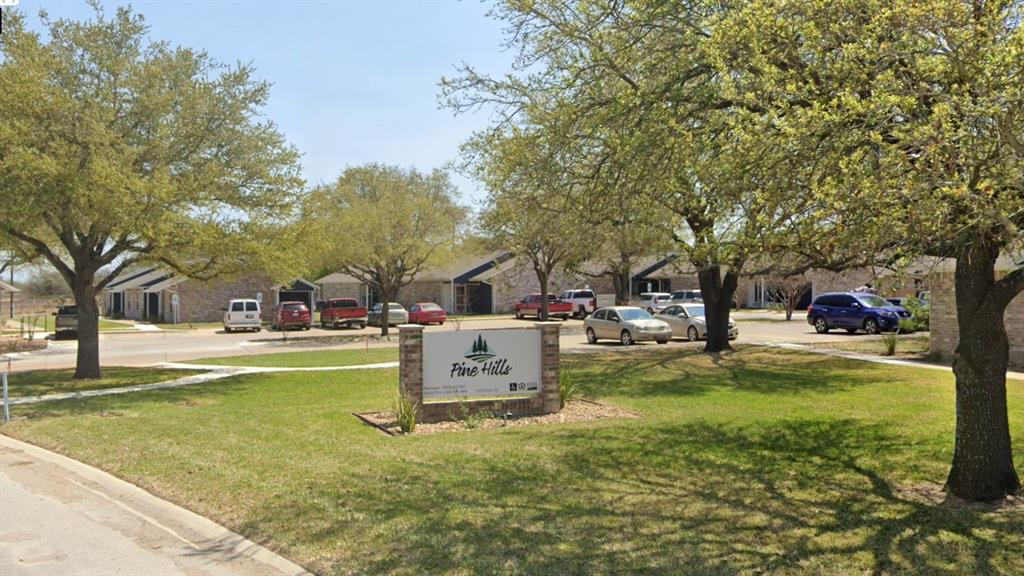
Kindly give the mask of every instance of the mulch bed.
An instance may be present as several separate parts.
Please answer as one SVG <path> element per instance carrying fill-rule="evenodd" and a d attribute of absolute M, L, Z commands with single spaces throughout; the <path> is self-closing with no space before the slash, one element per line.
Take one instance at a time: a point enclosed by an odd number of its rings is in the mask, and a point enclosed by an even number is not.
<path fill-rule="evenodd" d="M 4 337 L 0 339 L 0 353 L 22 352 L 46 349 L 48 341 L 44 339 L 39 339 L 29 340 L 18 337 Z"/>
<path fill-rule="evenodd" d="M 507 419 L 499 417 L 479 417 L 468 419 L 434 423 L 417 423 L 411 435 L 421 435 L 437 433 L 484 429 L 522 427 L 540 424 L 553 424 L 590 421 L 609 418 L 640 418 L 638 414 L 622 409 L 586 400 L 576 400 L 571 402 L 559 413 L 533 416 L 512 416 Z M 375 427 L 390 435 L 396 436 L 403 435 L 393 413 L 389 411 L 353 414 L 365 423 Z"/>

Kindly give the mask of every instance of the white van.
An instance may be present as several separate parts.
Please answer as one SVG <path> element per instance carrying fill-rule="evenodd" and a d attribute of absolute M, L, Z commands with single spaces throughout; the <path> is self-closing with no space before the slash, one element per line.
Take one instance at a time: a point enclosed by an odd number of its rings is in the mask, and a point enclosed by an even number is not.
<path fill-rule="evenodd" d="M 254 330 L 258 333 L 261 329 L 261 320 L 262 316 L 260 303 L 256 300 L 252 299 L 234 299 L 229 302 L 228 308 L 224 308 L 223 325 L 225 332 L 229 333 L 237 329 L 243 329 Z"/>

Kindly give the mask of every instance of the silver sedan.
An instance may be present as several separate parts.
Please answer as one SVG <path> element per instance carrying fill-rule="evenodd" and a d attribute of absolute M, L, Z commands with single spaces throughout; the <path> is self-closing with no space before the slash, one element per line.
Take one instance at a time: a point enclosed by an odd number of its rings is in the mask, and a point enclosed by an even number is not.
<path fill-rule="evenodd" d="M 408 323 L 408 312 L 400 303 L 390 302 L 388 311 L 389 325 L 398 325 Z M 368 314 L 368 324 L 372 326 L 381 326 L 382 307 L 382 303 L 377 303 L 371 309 Z"/>
<path fill-rule="evenodd" d="M 707 334 L 707 327 L 705 315 L 705 307 L 701 304 L 680 304 L 668 306 L 654 317 L 663 321 L 671 327 L 673 337 L 685 337 L 689 340 L 693 341 L 706 338 Z M 735 322 L 730 320 L 728 326 L 728 336 L 730 340 L 738 338 L 738 328 Z"/>
<path fill-rule="evenodd" d="M 590 344 L 596 343 L 600 339 L 613 339 L 618 340 L 624 345 L 630 345 L 637 341 L 653 340 L 661 344 L 668 342 L 672 335 L 672 331 L 668 324 L 653 317 L 647 311 L 640 308 L 627 306 L 614 306 L 598 309 L 584 320 L 584 326 L 587 339 Z"/>

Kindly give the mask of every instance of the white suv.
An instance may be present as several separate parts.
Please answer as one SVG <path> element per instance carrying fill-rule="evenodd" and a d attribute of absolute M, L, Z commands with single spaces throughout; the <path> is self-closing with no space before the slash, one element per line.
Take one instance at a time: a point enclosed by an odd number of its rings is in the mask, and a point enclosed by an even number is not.
<path fill-rule="evenodd" d="M 261 329 L 261 322 L 262 316 L 260 303 L 256 300 L 252 299 L 234 299 L 229 302 L 228 308 L 224 308 L 223 323 L 224 330 L 229 333 L 237 329 L 245 329 L 254 330 L 258 333 Z"/>
<path fill-rule="evenodd" d="M 573 316 L 581 318 L 585 318 L 597 308 L 597 297 L 593 290 L 589 289 L 576 289 L 574 290 L 566 290 L 559 295 L 559 300 L 572 303 L 573 307 Z"/>
<path fill-rule="evenodd" d="M 651 314 L 656 314 L 673 302 L 669 293 L 650 292 L 648 293 L 641 293 L 638 298 L 631 302 L 631 306 L 642 308 Z"/>

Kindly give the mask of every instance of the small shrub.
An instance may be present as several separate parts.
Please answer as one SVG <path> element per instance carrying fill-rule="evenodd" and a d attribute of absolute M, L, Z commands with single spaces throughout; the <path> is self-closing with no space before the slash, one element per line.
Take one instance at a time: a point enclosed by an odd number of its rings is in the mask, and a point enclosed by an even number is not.
<path fill-rule="evenodd" d="M 883 352 L 882 356 L 894 356 L 896 351 L 898 335 L 897 333 L 888 333 L 882 335 Z"/>
<path fill-rule="evenodd" d="M 908 334 L 917 331 L 918 327 L 916 322 L 912 319 L 908 319 L 904 318 L 899 320 L 898 333 Z"/>
<path fill-rule="evenodd" d="M 908 298 L 903 306 L 911 313 L 911 317 L 917 330 L 928 330 L 930 323 L 930 309 L 928 305 L 917 298 Z"/>
<path fill-rule="evenodd" d="M 416 410 L 418 406 L 399 394 L 395 399 L 394 409 L 399 426 L 402 432 L 406 434 L 413 432 L 416 425 Z"/>
<path fill-rule="evenodd" d="M 564 408 L 567 403 L 582 396 L 582 392 L 571 375 L 568 371 L 562 370 L 560 373 L 560 385 L 559 389 L 560 399 L 560 408 Z"/>

